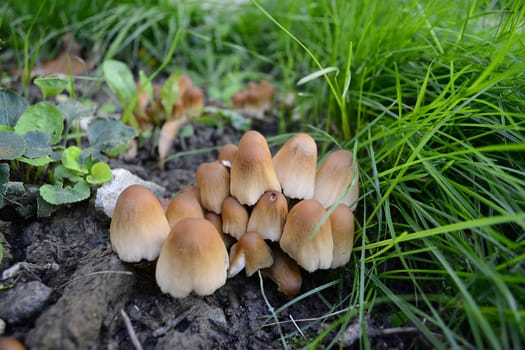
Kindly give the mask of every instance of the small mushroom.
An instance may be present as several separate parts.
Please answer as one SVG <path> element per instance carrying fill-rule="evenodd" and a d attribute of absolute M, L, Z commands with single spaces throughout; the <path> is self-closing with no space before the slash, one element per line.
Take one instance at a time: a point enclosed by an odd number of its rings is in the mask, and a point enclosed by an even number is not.
<path fill-rule="evenodd" d="M 227 250 L 219 234 L 212 223 L 203 218 L 185 218 L 174 225 L 163 245 L 157 262 L 155 275 L 157 283 L 163 293 L 167 293 L 176 298 L 182 298 L 187 296 L 193 291 L 199 295 L 209 295 L 225 284 L 229 262 Z"/>
<path fill-rule="evenodd" d="M 229 234 L 237 239 L 239 239 L 246 231 L 247 225 L 249 218 L 248 210 L 233 196 L 228 196 L 224 201 L 222 205 L 222 228 L 223 232 Z"/>
<path fill-rule="evenodd" d="M 204 104 L 204 96 L 202 91 L 198 86 L 189 85 L 185 90 L 181 97 L 182 98 L 182 102 L 184 106 L 185 111 L 190 117 L 194 117 L 198 116 L 201 112 L 203 108 Z"/>
<path fill-rule="evenodd" d="M 288 214 L 287 218 L 280 241 L 280 247 L 303 268 L 308 271 L 312 272 L 318 269 L 326 269 L 330 268 L 332 262 L 333 248 L 333 242 L 329 217 L 326 216 L 326 211 L 322 205 L 317 201 L 313 199 L 304 199 L 293 206 Z M 317 227 L 319 229 L 312 238 L 311 236 Z"/>
<path fill-rule="evenodd" d="M 217 161 L 211 162 L 201 163 L 198 167 L 196 173 L 196 186 L 199 190 L 200 201 L 203 207 L 208 210 L 221 215 L 221 207 L 224 200 L 230 193 L 230 176 L 227 168 Z"/>
<path fill-rule="evenodd" d="M 239 144 L 237 153 L 233 160 L 230 175 L 230 189 L 231 195 L 235 196 L 241 204 L 254 205 L 263 193 L 270 190 L 281 191 L 281 187 L 274 169 L 270 152 L 268 146 L 263 144 L 261 140 L 256 137 L 251 140 L 246 138 L 244 134 Z M 249 135 L 257 135 L 253 133 Z"/>
<path fill-rule="evenodd" d="M 136 184 L 128 187 L 120 194 L 116 204 L 110 226 L 110 239 L 112 248 L 118 255 L 121 260 L 127 262 L 137 262 L 143 259 L 151 261 L 157 259 L 163 242 L 166 238 L 170 230 L 169 224 L 162 207 L 156 196 L 148 189 L 144 186 Z"/>
<path fill-rule="evenodd" d="M 273 282 L 277 284 L 278 290 L 284 294 L 290 297 L 294 296 L 299 293 L 302 283 L 302 278 L 300 269 L 296 262 L 292 259 L 277 246 L 271 247 L 274 263 L 269 267 L 261 270 L 263 276 L 270 278 Z"/>
<path fill-rule="evenodd" d="M 226 247 L 228 248 L 236 242 L 235 238 L 230 235 L 223 232 L 222 227 L 222 220 L 221 215 L 217 214 L 213 212 L 207 212 L 204 214 L 204 218 L 212 223 L 221 236 Z"/>
<path fill-rule="evenodd" d="M 334 244 L 333 257 L 331 268 L 335 268 L 346 265 L 350 258 L 353 247 L 354 231 L 354 215 L 352 210 L 347 206 L 343 204 L 339 204 L 330 215 L 331 228 L 332 232 L 332 236 Z"/>
<path fill-rule="evenodd" d="M 228 168 L 231 168 L 231 164 L 234 157 L 237 152 L 238 148 L 238 146 L 230 143 L 223 145 L 219 152 L 217 160 L 222 164 Z"/>
<path fill-rule="evenodd" d="M 305 199 L 311 199 L 314 194 L 315 181 L 317 165 L 317 145 L 312 137 L 304 133 L 300 133 L 287 140 L 273 157 L 273 164 L 284 193 L 288 198 Z"/>
<path fill-rule="evenodd" d="M 204 214 L 201 206 L 198 199 L 196 189 L 194 186 L 186 186 L 171 200 L 166 210 L 166 216 L 170 229 L 179 221 L 185 218 L 189 217 L 198 218 L 202 218 Z"/>
<path fill-rule="evenodd" d="M 23 344 L 17 339 L 11 336 L 0 336 L 0 350 L 25 350 L 25 348 Z"/>
<path fill-rule="evenodd" d="M 254 207 L 250 215 L 247 226 L 247 231 L 256 231 L 265 239 L 273 241 L 277 241 L 281 238 L 282 231 L 288 212 L 288 204 L 285 196 L 281 192 L 273 191 L 266 191 L 261 197 Z"/>
<path fill-rule="evenodd" d="M 359 196 L 359 178 L 358 171 L 354 173 L 354 166 L 353 168 L 354 158 L 352 152 L 345 150 L 338 150 L 329 154 L 319 167 L 316 174 L 314 198 L 320 202 L 326 209 L 336 202 L 338 198 L 346 192 L 341 202 L 345 204 L 354 210 L 357 205 L 357 201 Z M 355 177 L 355 182 L 353 183 Z"/>
<path fill-rule="evenodd" d="M 242 235 L 238 242 L 231 247 L 230 256 L 230 263 L 228 273 L 228 277 L 233 277 L 239 273 L 245 267 L 247 277 L 252 276 L 257 270 L 271 266 L 273 263 L 273 258 L 269 247 L 261 236 L 257 232 L 251 231 Z"/>

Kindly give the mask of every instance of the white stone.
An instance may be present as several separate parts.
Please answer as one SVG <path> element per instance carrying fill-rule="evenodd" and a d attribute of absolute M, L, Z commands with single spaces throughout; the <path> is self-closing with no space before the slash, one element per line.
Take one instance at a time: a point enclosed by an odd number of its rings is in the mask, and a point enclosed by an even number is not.
<path fill-rule="evenodd" d="M 112 170 L 112 180 L 98 188 L 97 191 L 95 201 L 95 208 L 104 212 L 107 216 L 111 218 L 118 198 L 121 192 L 126 188 L 134 184 L 140 184 L 145 186 L 153 192 L 158 198 L 162 198 L 165 192 L 165 188 L 155 183 L 144 180 L 125 169 L 118 168 Z"/>

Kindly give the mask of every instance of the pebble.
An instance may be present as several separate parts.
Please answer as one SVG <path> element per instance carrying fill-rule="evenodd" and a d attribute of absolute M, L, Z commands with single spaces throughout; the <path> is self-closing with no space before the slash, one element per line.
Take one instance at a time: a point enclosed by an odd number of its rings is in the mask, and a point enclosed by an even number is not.
<path fill-rule="evenodd" d="M 30 318 L 40 312 L 47 303 L 51 295 L 52 289 L 48 287 L 40 281 L 30 281 L 32 282 L 23 283 L 19 282 L 11 289 L 6 290 L 0 293 L 0 318 L 4 319 L 7 323 L 19 323 Z"/>

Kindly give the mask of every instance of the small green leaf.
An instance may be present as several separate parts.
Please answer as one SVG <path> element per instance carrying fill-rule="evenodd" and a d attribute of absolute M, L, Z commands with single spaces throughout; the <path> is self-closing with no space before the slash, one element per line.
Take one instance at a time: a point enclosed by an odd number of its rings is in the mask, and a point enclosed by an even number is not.
<path fill-rule="evenodd" d="M 337 76 L 339 70 L 337 67 L 331 66 L 333 67 L 327 67 L 325 68 L 312 73 L 300 79 L 297 83 L 298 86 L 306 83 L 319 77 L 323 76 L 327 74 L 335 71 Z"/>
<path fill-rule="evenodd" d="M 29 106 L 26 100 L 12 91 L 3 89 L 0 89 L 0 125 L 10 127 L 8 128 L 13 128 L 16 124 L 19 118 L 22 114 Z"/>
<path fill-rule="evenodd" d="M 107 60 L 102 64 L 103 73 L 108 85 L 117 96 L 123 106 L 127 105 L 133 97 L 136 91 L 136 87 L 132 72 L 125 63 L 115 60 Z"/>
<path fill-rule="evenodd" d="M 64 123 L 64 118 L 60 110 L 55 106 L 47 102 L 39 102 L 26 110 L 20 117 L 15 127 L 15 132 L 21 136 L 29 131 L 36 130 L 49 133 L 51 139 L 51 144 L 55 144 L 61 140 Z"/>
<path fill-rule="evenodd" d="M 50 144 L 50 135 L 45 132 L 35 130 L 27 132 L 23 136 L 26 147 L 23 155 L 27 158 L 39 158 L 47 156 L 52 154 L 52 150 Z"/>
<path fill-rule="evenodd" d="M 70 146 L 63 151 L 61 159 L 64 167 L 70 170 L 85 174 L 89 173 L 88 169 L 84 168 L 79 162 L 79 157 L 83 150 L 76 146 Z"/>
<path fill-rule="evenodd" d="M 109 152 L 123 145 L 128 145 L 132 138 L 133 138 L 137 135 L 135 130 L 131 127 L 122 124 L 119 120 L 113 119 L 108 119 L 98 118 L 89 125 L 87 132 L 89 142 L 91 147 L 95 148 L 100 152 Z"/>
<path fill-rule="evenodd" d="M 62 165 L 59 165 L 55 167 L 54 171 L 54 175 L 55 181 L 60 182 L 64 182 L 65 178 L 66 179 L 72 182 L 78 182 L 82 179 L 81 175 L 77 172 L 68 169 Z"/>
<path fill-rule="evenodd" d="M 178 137 L 190 137 L 194 135 L 194 129 L 192 125 L 190 124 L 184 124 L 177 134 Z"/>
<path fill-rule="evenodd" d="M 92 166 L 90 170 L 90 174 L 86 178 L 87 182 L 91 184 L 99 184 L 104 183 L 110 181 L 112 177 L 112 173 L 110 168 L 109 165 L 103 162 L 97 162 Z"/>
<path fill-rule="evenodd" d="M 25 149 L 25 145 L 24 138 L 12 131 L 0 131 L 0 159 L 5 160 L 10 160 L 15 159 L 19 157 L 23 154 Z"/>
<path fill-rule="evenodd" d="M 39 87 L 42 92 L 45 99 L 49 97 L 53 97 L 59 94 L 67 87 L 68 81 L 57 77 L 39 77 L 34 80 L 35 84 Z"/>
<path fill-rule="evenodd" d="M 82 180 L 81 180 L 72 187 L 70 186 L 64 186 L 61 182 L 54 185 L 45 184 L 40 187 L 40 194 L 44 200 L 51 204 L 58 205 L 78 202 L 89 198 L 90 194 L 90 187 L 88 183 Z"/>
<path fill-rule="evenodd" d="M 39 167 L 41 167 L 50 163 L 54 162 L 55 160 L 48 156 L 43 156 L 45 157 L 33 158 L 28 158 L 22 157 L 17 159 L 20 161 L 26 163 L 32 166 Z"/>
<path fill-rule="evenodd" d="M 178 83 L 181 75 L 178 73 L 172 73 L 168 78 L 163 85 L 161 89 L 160 96 L 162 105 L 168 116 L 171 115 L 172 108 L 176 104 L 179 99 L 179 87 Z"/>

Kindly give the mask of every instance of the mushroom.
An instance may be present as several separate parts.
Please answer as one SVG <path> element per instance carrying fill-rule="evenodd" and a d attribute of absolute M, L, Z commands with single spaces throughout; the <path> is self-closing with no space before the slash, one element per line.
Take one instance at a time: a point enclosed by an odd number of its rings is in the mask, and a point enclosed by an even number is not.
<path fill-rule="evenodd" d="M 246 232 L 247 225 L 249 218 L 248 210 L 233 196 L 228 196 L 224 201 L 222 205 L 222 231 L 238 239 Z"/>
<path fill-rule="evenodd" d="M 255 130 L 247 130 L 242 136 L 239 142 L 239 148 L 242 144 L 250 142 L 256 142 L 263 146 L 264 148 L 270 156 L 271 158 L 271 154 L 269 146 L 265 137 L 259 132 Z"/>
<path fill-rule="evenodd" d="M 118 255 L 121 260 L 127 262 L 137 262 L 143 259 L 151 261 L 158 257 L 163 242 L 166 238 L 170 230 L 169 224 L 162 207 L 156 196 L 148 189 L 144 186 L 136 184 L 128 187 L 120 194 L 116 204 L 110 226 L 110 239 L 112 248 Z"/>
<path fill-rule="evenodd" d="M 199 191 L 200 201 L 204 208 L 221 215 L 221 207 L 224 200 L 230 193 L 230 176 L 227 168 L 217 161 L 202 163 L 198 166 L 196 173 L 196 185 Z"/>
<path fill-rule="evenodd" d="M 350 258 L 353 247 L 354 231 L 354 215 L 352 210 L 347 206 L 343 204 L 339 204 L 330 215 L 331 228 L 334 248 L 333 251 L 333 258 L 331 268 L 335 268 L 346 265 Z"/>
<path fill-rule="evenodd" d="M 185 111 L 190 117 L 194 117 L 198 116 L 201 112 L 203 108 L 204 104 L 204 98 L 202 90 L 198 86 L 189 85 L 182 94 L 181 98 L 184 106 Z"/>
<path fill-rule="evenodd" d="M 219 234 L 212 223 L 203 218 L 185 218 L 174 225 L 163 245 L 157 262 L 155 275 L 157 283 L 163 293 L 167 293 L 176 298 L 182 298 L 187 296 L 193 291 L 199 295 L 209 295 L 225 284 L 229 262 L 226 248 Z"/>
<path fill-rule="evenodd" d="M 296 262 L 292 259 L 277 246 L 271 248 L 274 262 L 270 267 L 261 270 L 262 274 L 276 283 L 279 291 L 290 297 L 295 296 L 301 290 L 302 278 L 300 269 Z"/>
<path fill-rule="evenodd" d="M 0 350 L 25 350 L 25 348 L 23 344 L 17 339 L 11 336 L 0 336 Z"/>
<path fill-rule="evenodd" d="M 197 189 L 193 186 L 186 186 L 171 200 L 166 210 L 166 216 L 170 229 L 179 221 L 187 217 L 202 218 L 204 214 L 196 193 Z"/>
<path fill-rule="evenodd" d="M 254 207 L 250 215 L 247 226 L 247 231 L 256 231 L 265 239 L 273 241 L 277 241 L 281 238 L 282 231 L 288 212 L 288 204 L 285 196 L 281 192 L 273 191 L 266 191 L 261 197 Z"/>
<path fill-rule="evenodd" d="M 231 247 L 230 254 L 230 261 L 228 273 L 228 277 L 233 277 L 239 273 L 245 267 L 247 277 L 252 276 L 257 270 L 271 266 L 273 263 L 273 258 L 269 247 L 258 233 L 254 231 L 249 231 L 242 235 L 238 242 Z"/>
<path fill-rule="evenodd" d="M 319 167 L 316 174 L 314 198 L 320 202 L 326 209 L 337 201 L 339 197 L 345 195 L 340 202 L 345 204 L 354 210 L 357 205 L 357 200 L 359 196 L 359 178 L 358 171 L 354 172 L 354 158 L 352 152 L 345 150 L 337 150 L 328 155 Z M 356 164 L 355 169 L 358 169 Z"/>
<path fill-rule="evenodd" d="M 318 269 L 327 269 L 331 266 L 333 250 L 333 242 L 329 217 L 325 215 L 326 211 L 322 205 L 317 201 L 313 199 L 305 199 L 300 201 L 292 207 L 288 215 L 285 223 L 280 241 L 280 248 L 285 252 L 307 271 L 312 272 Z M 313 237 L 312 236 L 316 229 L 317 231 Z"/>
<path fill-rule="evenodd" d="M 247 132 L 243 136 L 240 141 L 237 153 L 233 160 L 230 175 L 230 187 L 231 195 L 235 196 L 241 204 L 254 205 L 263 193 L 270 190 L 281 191 L 281 187 L 273 166 L 270 152 L 266 141 L 262 142 L 258 136 L 260 134 L 256 132 L 251 133 Z"/>
<path fill-rule="evenodd" d="M 220 149 L 217 160 L 227 168 L 231 168 L 231 164 L 234 157 L 239 147 L 233 144 L 229 143 L 227 144 L 226 144 Z"/>
<path fill-rule="evenodd" d="M 233 244 L 234 244 L 236 240 L 230 235 L 223 232 L 222 227 L 222 220 L 221 215 L 217 214 L 213 212 L 207 212 L 204 214 L 204 218 L 212 223 L 221 236 L 226 247 L 228 248 Z"/>
<path fill-rule="evenodd" d="M 303 199 L 310 199 L 314 196 L 314 191 L 317 162 L 317 146 L 313 138 L 307 134 L 303 133 L 299 133 L 286 141 L 279 150 L 273 157 L 273 165 L 285 195 L 290 198 Z"/>

